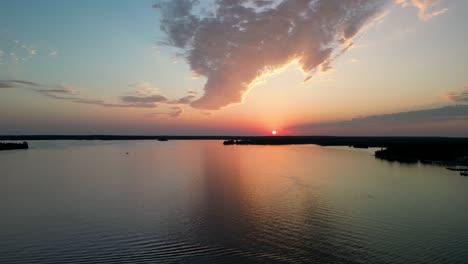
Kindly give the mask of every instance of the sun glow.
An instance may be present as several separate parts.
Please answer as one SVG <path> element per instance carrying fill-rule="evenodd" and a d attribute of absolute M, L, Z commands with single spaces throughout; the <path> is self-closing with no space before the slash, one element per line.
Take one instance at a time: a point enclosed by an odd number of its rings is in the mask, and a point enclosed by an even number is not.
<path fill-rule="evenodd" d="M 276 135 L 277 133 L 276 129 L 275 131 L 274 129 L 271 133 L 273 134 L 271 135 Z"/>

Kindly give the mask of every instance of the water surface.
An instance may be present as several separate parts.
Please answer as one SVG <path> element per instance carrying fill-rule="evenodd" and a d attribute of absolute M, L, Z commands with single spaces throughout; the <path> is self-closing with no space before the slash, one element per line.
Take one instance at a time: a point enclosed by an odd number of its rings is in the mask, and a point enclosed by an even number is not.
<path fill-rule="evenodd" d="M 286 146 L 223 146 L 221 141 L 108 141 L 37 141 L 30 143 L 31 149 L 0 152 L 0 262 L 7 263 L 316 263 L 465 263 L 468 258 L 468 179 L 442 167 L 423 165 L 404 165 L 374 159 L 371 151 L 310 145 Z"/>

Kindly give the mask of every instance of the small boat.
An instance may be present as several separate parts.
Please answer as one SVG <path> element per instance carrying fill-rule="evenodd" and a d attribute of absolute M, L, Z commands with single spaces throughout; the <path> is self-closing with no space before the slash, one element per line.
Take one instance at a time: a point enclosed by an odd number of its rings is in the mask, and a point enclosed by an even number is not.
<path fill-rule="evenodd" d="M 468 176 L 468 171 L 463 171 L 459 173 L 461 174 L 459 175 L 464 176 Z"/>

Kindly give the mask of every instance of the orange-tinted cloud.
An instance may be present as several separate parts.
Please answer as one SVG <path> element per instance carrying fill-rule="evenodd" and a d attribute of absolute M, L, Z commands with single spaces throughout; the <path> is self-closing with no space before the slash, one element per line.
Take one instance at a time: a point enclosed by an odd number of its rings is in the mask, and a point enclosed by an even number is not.
<path fill-rule="evenodd" d="M 404 7 L 410 6 L 410 5 L 415 7 L 419 10 L 418 13 L 419 18 L 423 20 L 426 20 L 444 13 L 449 9 L 445 8 L 437 9 L 433 9 L 440 4 L 441 0 L 395 0 L 396 4 L 400 4 Z"/>
<path fill-rule="evenodd" d="M 241 102 L 244 95 L 257 78 L 289 63 L 294 60 L 298 61 L 304 72 L 308 73 L 320 66 L 328 70 L 330 61 L 338 53 L 350 46 L 351 39 L 367 24 L 375 19 L 391 1 L 385 0 L 367 0 L 353 1 L 331 0 L 289 1 L 277 1 L 217 0 L 216 5 L 204 6 L 201 1 L 179 0 L 161 1 L 154 6 L 161 11 L 161 28 L 168 36 L 167 44 L 182 49 L 194 74 L 207 77 L 207 82 L 204 88 L 204 95 L 191 103 L 191 107 L 214 110 L 235 103 Z M 211 11 L 206 11 L 206 8 L 217 6 Z"/>
<path fill-rule="evenodd" d="M 419 9 L 419 18 L 424 19 L 439 15 L 447 9 L 433 10 L 441 0 L 299 0 L 295 1 L 281 0 L 221 0 L 203 1 L 181 0 L 162 0 L 153 6 L 160 11 L 160 27 L 167 36 L 165 44 L 181 49 L 181 54 L 185 57 L 195 76 L 203 76 L 207 78 L 203 96 L 190 103 L 193 108 L 215 110 L 228 105 L 241 102 L 244 96 L 259 77 L 284 66 L 293 61 L 297 61 L 309 78 L 312 71 L 329 69 L 331 62 L 352 47 L 352 39 L 361 30 L 384 14 L 388 7 L 395 3 L 404 6 L 413 6 Z"/>

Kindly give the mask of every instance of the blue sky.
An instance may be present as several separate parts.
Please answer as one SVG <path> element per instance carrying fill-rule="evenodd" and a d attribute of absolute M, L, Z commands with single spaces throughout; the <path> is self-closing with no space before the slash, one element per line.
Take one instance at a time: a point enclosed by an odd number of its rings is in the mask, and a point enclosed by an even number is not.
<path fill-rule="evenodd" d="M 42 82 L 71 83 L 81 86 L 85 89 L 91 89 L 95 87 L 106 90 L 124 89 L 127 85 L 141 79 L 153 80 L 157 78 L 157 69 L 164 68 L 160 61 L 155 59 L 155 52 L 152 48 L 156 42 L 161 37 L 157 25 L 157 15 L 151 7 L 153 1 L 3 1 L 4 8 L 0 12 L 3 28 L 2 46 L 15 50 L 13 41 L 18 40 L 37 49 L 39 59 L 32 60 L 17 67 L 12 67 L 2 72 L 10 78 L 27 78 Z M 56 50 L 58 55 L 54 58 L 47 58 L 48 53 Z M 122 68 L 126 74 L 117 74 L 122 72 Z"/>

